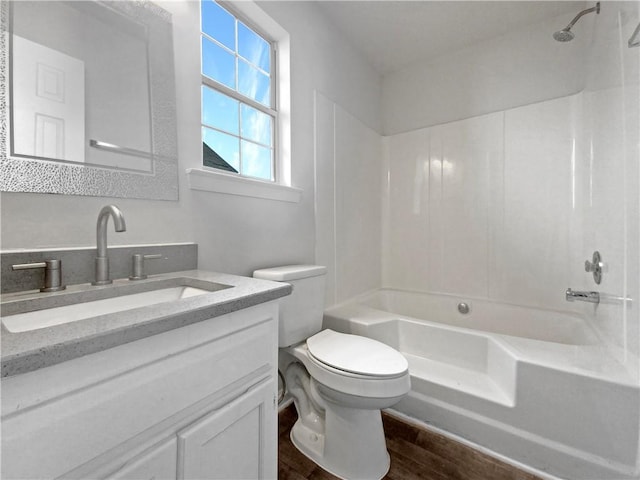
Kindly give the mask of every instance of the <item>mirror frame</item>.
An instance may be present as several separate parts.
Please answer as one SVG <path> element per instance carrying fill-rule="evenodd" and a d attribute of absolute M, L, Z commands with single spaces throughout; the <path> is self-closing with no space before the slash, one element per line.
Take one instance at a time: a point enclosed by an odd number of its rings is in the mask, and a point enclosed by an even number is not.
<path fill-rule="evenodd" d="M 152 130 L 151 153 L 154 168 L 152 173 L 116 169 L 85 164 L 24 157 L 13 157 L 9 156 L 10 127 L 9 66 L 10 4 L 13 0 L 0 2 L 0 134 L 0 191 L 8 192 L 55 193 L 59 194 L 166 200 L 178 201 L 178 167 L 175 86 L 172 25 L 171 14 L 148 0 L 124 1 L 97 1 L 95 2 L 148 27 L 149 42 L 148 55 L 150 96 L 152 100 L 150 107 L 150 118 Z"/>

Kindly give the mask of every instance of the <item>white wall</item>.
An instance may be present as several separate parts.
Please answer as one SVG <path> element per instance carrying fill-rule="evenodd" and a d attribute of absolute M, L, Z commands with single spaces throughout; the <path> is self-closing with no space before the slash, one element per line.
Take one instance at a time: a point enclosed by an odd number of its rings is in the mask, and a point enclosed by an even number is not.
<path fill-rule="evenodd" d="M 561 16 L 479 43 L 467 48 L 424 62 L 420 62 L 384 77 L 382 101 L 383 117 L 383 133 L 389 135 L 458 120 L 576 93 L 584 87 L 586 67 L 585 54 L 590 39 L 589 34 L 595 15 L 583 17 L 576 29 L 576 37 L 572 42 L 561 44 L 552 39 L 552 33 L 566 25 L 573 18 L 571 14 Z"/>
<path fill-rule="evenodd" d="M 427 62 L 423 62 L 386 76 L 383 81 L 383 131 L 393 134 L 385 138 L 385 160 L 389 174 L 385 195 L 383 282 L 386 286 L 473 296 L 526 305 L 567 309 L 563 291 L 571 284 L 571 265 L 576 265 L 573 250 L 582 238 L 576 200 L 575 158 L 581 145 L 581 97 L 568 96 L 584 89 L 587 68 L 586 55 L 594 24 L 586 16 L 574 41 L 563 45 L 553 40 L 552 33 L 570 21 L 572 16 L 563 15 Z"/>
<path fill-rule="evenodd" d="M 293 121 L 294 161 L 304 161 L 304 197 L 310 209 L 305 212 L 305 220 L 314 224 L 315 246 L 311 238 L 309 244 L 314 248 L 307 260 L 328 266 L 326 304 L 331 305 L 365 291 L 379 287 L 381 283 L 380 263 L 381 215 L 380 188 L 381 175 L 380 138 L 380 108 L 381 78 L 343 38 L 312 2 L 265 2 L 260 5 L 291 34 L 292 74 L 294 116 Z"/>
<path fill-rule="evenodd" d="M 297 124 L 296 120 L 305 119 L 305 126 L 312 125 L 313 113 L 313 91 L 318 90 L 341 106 L 357 118 L 365 125 L 380 133 L 381 127 L 381 78 L 366 61 L 362 55 L 348 43 L 340 32 L 312 2 L 298 1 L 268 1 L 257 2 L 260 6 L 290 33 L 292 48 L 292 83 L 293 87 L 292 102 L 299 116 L 294 119 L 293 125 Z M 313 130 L 305 130 L 305 134 L 311 134 Z"/>
<path fill-rule="evenodd" d="M 381 139 L 380 135 L 317 91 L 315 104 L 316 166 L 316 228 L 317 234 L 316 261 L 328 267 L 326 291 L 326 305 L 334 305 L 367 291 L 379 288 L 381 284 L 381 271 L 382 205 L 380 198 L 382 179 Z"/>
<path fill-rule="evenodd" d="M 439 292 L 547 308 L 567 309 L 563 293 L 570 283 L 571 264 L 575 262 L 572 247 L 580 236 L 572 220 L 573 202 L 572 148 L 578 141 L 578 126 L 574 111 L 580 100 L 580 96 L 573 96 L 386 137 L 386 145 L 389 174 L 389 195 L 385 229 L 384 284 L 390 287 L 429 292 Z"/>
<path fill-rule="evenodd" d="M 109 244 L 126 244 L 195 241 L 199 244 L 199 263 L 201 268 L 248 275 L 253 269 L 285 263 L 315 262 L 314 177 L 314 90 L 320 90 L 343 105 L 355 117 L 374 130 L 380 129 L 380 78 L 342 38 L 311 2 L 264 2 L 259 5 L 290 33 L 292 85 L 292 185 L 303 189 L 302 202 L 295 204 L 188 190 L 185 169 L 199 166 L 201 161 L 199 39 L 198 5 L 195 1 L 157 2 L 173 14 L 177 96 L 180 198 L 178 202 L 153 201 L 40 194 L 2 193 L 0 197 L 2 218 L 1 245 L 3 249 L 95 245 L 95 223 L 100 207 L 111 202 L 120 206 L 127 220 L 128 232 L 119 234 L 109 231 Z"/>

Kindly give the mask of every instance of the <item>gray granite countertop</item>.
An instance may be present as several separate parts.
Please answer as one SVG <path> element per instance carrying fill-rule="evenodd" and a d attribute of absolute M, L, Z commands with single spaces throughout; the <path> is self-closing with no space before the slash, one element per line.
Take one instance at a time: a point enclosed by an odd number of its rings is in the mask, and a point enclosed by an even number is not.
<path fill-rule="evenodd" d="M 114 280 L 113 285 L 102 287 L 88 284 L 74 285 L 61 292 L 47 293 L 32 291 L 3 295 L 0 307 L 2 317 L 39 308 L 50 308 L 80 302 L 126 295 L 132 291 L 141 292 L 164 286 L 184 285 L 204 288 L 213 284 L 219 289 L 202 295 L 170 301 L 29 331 L 12 333 L 2 325 L 1 351 L 1 377 L 24 373 L 113 347 L 259 304 L 291 294 L 292 288 L 289 284 L 198 270 L 192 270 L 151 276 L 146 280 L 132 282 L 126 279 Z"/>

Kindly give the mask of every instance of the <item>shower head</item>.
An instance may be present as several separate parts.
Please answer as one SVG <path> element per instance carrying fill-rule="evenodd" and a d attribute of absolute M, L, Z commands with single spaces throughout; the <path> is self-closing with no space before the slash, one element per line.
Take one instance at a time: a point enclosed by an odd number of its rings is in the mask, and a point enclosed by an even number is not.
<path fill-rule="evenodd" d="M 563 29 L 554 33 L 553 32 L 553 37 L 556 41 L 563 42 L 567 42 L 572 40 L 575 36 L 570 30 L 577 22 L 582 16 L 589 13 L 594 12 L 599 15 L 600 11 L 600 2 L 597 2 L 595 6 L 591 8 L 582 11 L 578 13 L 574 19 Z"/>
<path fill-rule="evenodd" d="M 573 40 L 575 36 L 569 29 L 564 29 L 553 33 L 553 37 L 556 41 L 561 42 L 567 42 Z"/>

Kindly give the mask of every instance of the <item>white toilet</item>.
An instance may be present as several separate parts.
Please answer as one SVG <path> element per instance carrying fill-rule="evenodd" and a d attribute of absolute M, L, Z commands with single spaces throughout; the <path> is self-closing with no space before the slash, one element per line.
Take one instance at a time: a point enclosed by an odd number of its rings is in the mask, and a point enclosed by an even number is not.
<path fill-rule="evenodd" d="M 326 267 L 311 265 L 293 265 L 254 271 L 254 278 L 288 282 L 293 286 L 293 293 L 281 300 L 279 324 L 279 339 L 280 355 L 290 355 L 295 358 L 286 369 L 285 379 L 288 391 L 293 398 L 299 417 L 291 431 L 292 443 L 304 454 L 330 473 L 344 479 L 379 480 L 387 473 L 390 463 L 385 441 L 380 409 L 392 406 L 409 393 L 410 381 L 407 361 L 399 352 L 380 342 L 360 336 L 345 334 L 322 328 Z"/>

